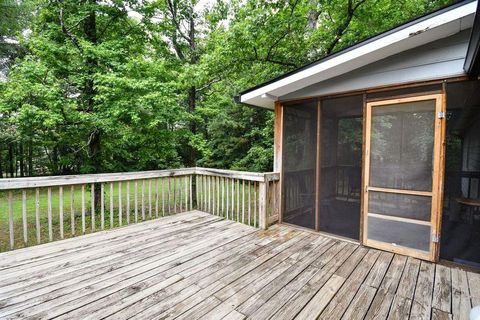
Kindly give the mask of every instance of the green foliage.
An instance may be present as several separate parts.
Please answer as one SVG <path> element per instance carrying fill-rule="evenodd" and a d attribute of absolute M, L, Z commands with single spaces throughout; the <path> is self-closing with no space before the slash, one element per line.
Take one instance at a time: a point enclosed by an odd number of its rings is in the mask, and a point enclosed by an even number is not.
<path fill-rule="evenodd" d="M 30 174 L 57 174 L 156 169 L 196 164 L 204 166 L 260 171 L 272 170 L 273 156 L 273 114 L 268 111 L 247 107 L 234 103 L 233 97 L 244 89 L 267 80 L 446 4 L 449 0 L 277 0 L 217 1 L 206 7 L 200 7 L 196 1 L 182 0 L 130 1 L 62 0 L 33 0 L 25 16 L 33 15 L 32 19 L 27 19 L 29 32 L 17 37 L 25 53 L 10 70 L 7 81 L 0 84 L 0 160 L 4 173 L 14 163 L 20 169 L 23 157 L 33 157 L 28 166 Z M 11 19 L 0 24 L 0 36 L 18 34 L 18 25 Z M 135 19 L 128 13 L 133 11 L 139 13 Z M 0 5 L 15 2 L 0 0 Z"/>

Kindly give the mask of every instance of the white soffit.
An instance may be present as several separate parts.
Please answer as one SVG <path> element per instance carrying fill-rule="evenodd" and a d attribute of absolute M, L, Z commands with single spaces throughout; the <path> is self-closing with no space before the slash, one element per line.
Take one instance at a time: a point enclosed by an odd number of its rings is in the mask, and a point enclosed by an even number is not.
<path fill-rule="evenodd" d="M 476 11 L 477 1 L 473 1 L 434 16 L 362 45 L 334 56 L 276 81 L 267 84 L 240 96 L 240 102 L 271 109 L 274 105 L 274 99 L 269 98 L 282 96 L 318 82 L 332 78 L 390 56 L 457 33 L 473 26 L 473 17 Z"/>

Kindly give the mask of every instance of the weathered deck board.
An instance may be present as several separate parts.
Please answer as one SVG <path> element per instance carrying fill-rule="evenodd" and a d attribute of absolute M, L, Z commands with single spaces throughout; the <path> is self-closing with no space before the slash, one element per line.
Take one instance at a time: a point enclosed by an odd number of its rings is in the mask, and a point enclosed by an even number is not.
<path fill-rule="evenodd" d="M 480 274 L 367 248 L 287 226 L 277 225 L 263 231 L 198 211 L 193 211 L 116 229 L 0 254 L 0 319 L 100 319 L 278 319 L 467 319 L 470 306 L 480 303 Z"/>

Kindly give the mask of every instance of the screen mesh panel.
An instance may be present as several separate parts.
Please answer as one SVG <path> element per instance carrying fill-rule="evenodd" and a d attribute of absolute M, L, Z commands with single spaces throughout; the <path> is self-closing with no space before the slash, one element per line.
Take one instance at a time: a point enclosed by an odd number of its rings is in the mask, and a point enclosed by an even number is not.
<path fill-rule="evenodd" d="M 362 168 L 363 111 L 363 96 L 351 96 L 339 98 L 326 99 L 321 102 L 321 132 L 320 136 L 321 154 L 320 186 L 319 199 L 320 206 L 319 215 L 320 230 L 334 234 L 359 240 L 360 218 L 360 199 Z"/>
<path fill-rule="evenodd" d="M 283 136 L 283 220 L 286 222 L 309 228 L 315 228 L 315 201 L 316 187 L 315 183 L 316 171 L 317 119 L 317 102 L 306 102 L 298 104 L 284 106 L 283 121 L 284 130 Z"/>
<path fill-rule="evenodd" d="M 447 113 L 446 150 L 444 193 L 444 201 L 442 223 L 441 245 L 440 254 L 441 258 L 473 266 L 480 267 L 480 134 L 480 81 L 465 81 L 467 82 L 447 83 L 446 87 L 447 93 Z"/>
<path fill-rule="evenodd" d="M 429 100 L 395 105 L 372 107 L 371 138 L 370 186 L 377 187 L 423 191 L 432 191 L 432 181 L 435 110 L 435 100 Z"/>
<path fill-rule="evenodd" d="M 368 217 L 368 234 L 370 239 L 392 244 L 423 251 L 429 251 L 430 241 L 430 226 L 409 223 L 401 221 L 395 221 L 372 217 Z"/>
<path fill-rule="evenodd" d="M 401 194 L 380 192 L 369 191 L 368 195 L 369 199 L 368 206 L 369 204 L 368 212 L 390 216 L 393 216 L 418 220 L 427 221 L 431 221 L 431 208 L 432 198 L 423 196 Z"/>

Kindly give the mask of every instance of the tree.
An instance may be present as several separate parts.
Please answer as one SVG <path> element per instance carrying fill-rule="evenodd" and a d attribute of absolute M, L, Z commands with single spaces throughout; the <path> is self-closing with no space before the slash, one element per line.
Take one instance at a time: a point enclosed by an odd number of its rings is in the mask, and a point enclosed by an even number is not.
<path fill-rule="evenodd" d="M 171 72 L 167 61 L 152 54 L 147 40 L 148 36 L 140 24 L 128 16 L 129 7 L 134 6 L 137 1 L 98 2 L 94 0 L 74 1 L 40 1 L 36 3 L 37 12 L 31 24 L 31 34 L 20 42 L 29 52 L 12 70 L 0 96 L 0 113 L 7 115 L 6 121 L 16 129 L 16 134 L 41 146 L 34 157 L 44 159 L 50 174 L 90 173 L 123 170 L 154 169 L 181 165 L 177 154 L 178 142 L 175 133 L 179 119 L 185 118 L 182 112 L 176 105 L 176 93 L 175 74 Z"/>
<path fill-rule="evenodd" d="M 233 97 L 241 91 L 308 63 L 447 3 L 447 0 L 278 0 L 216 1 L 204 6 L 195 0 L 115 1 L 84 0 L 30 0 L 32 17 L 25 27 L 31 31 L 18 38 L 25 54 L 16 59 L 5 83 L 0 83 L 1 139 L 12 146 L 0 155 L 3 171 L 20 171 L 38 174 L 61 174 L 154 169 L 197 165 L 259 171 L 272 170 L 273 114 L 266 110 L 247 107 L 234 102 Z"/>

